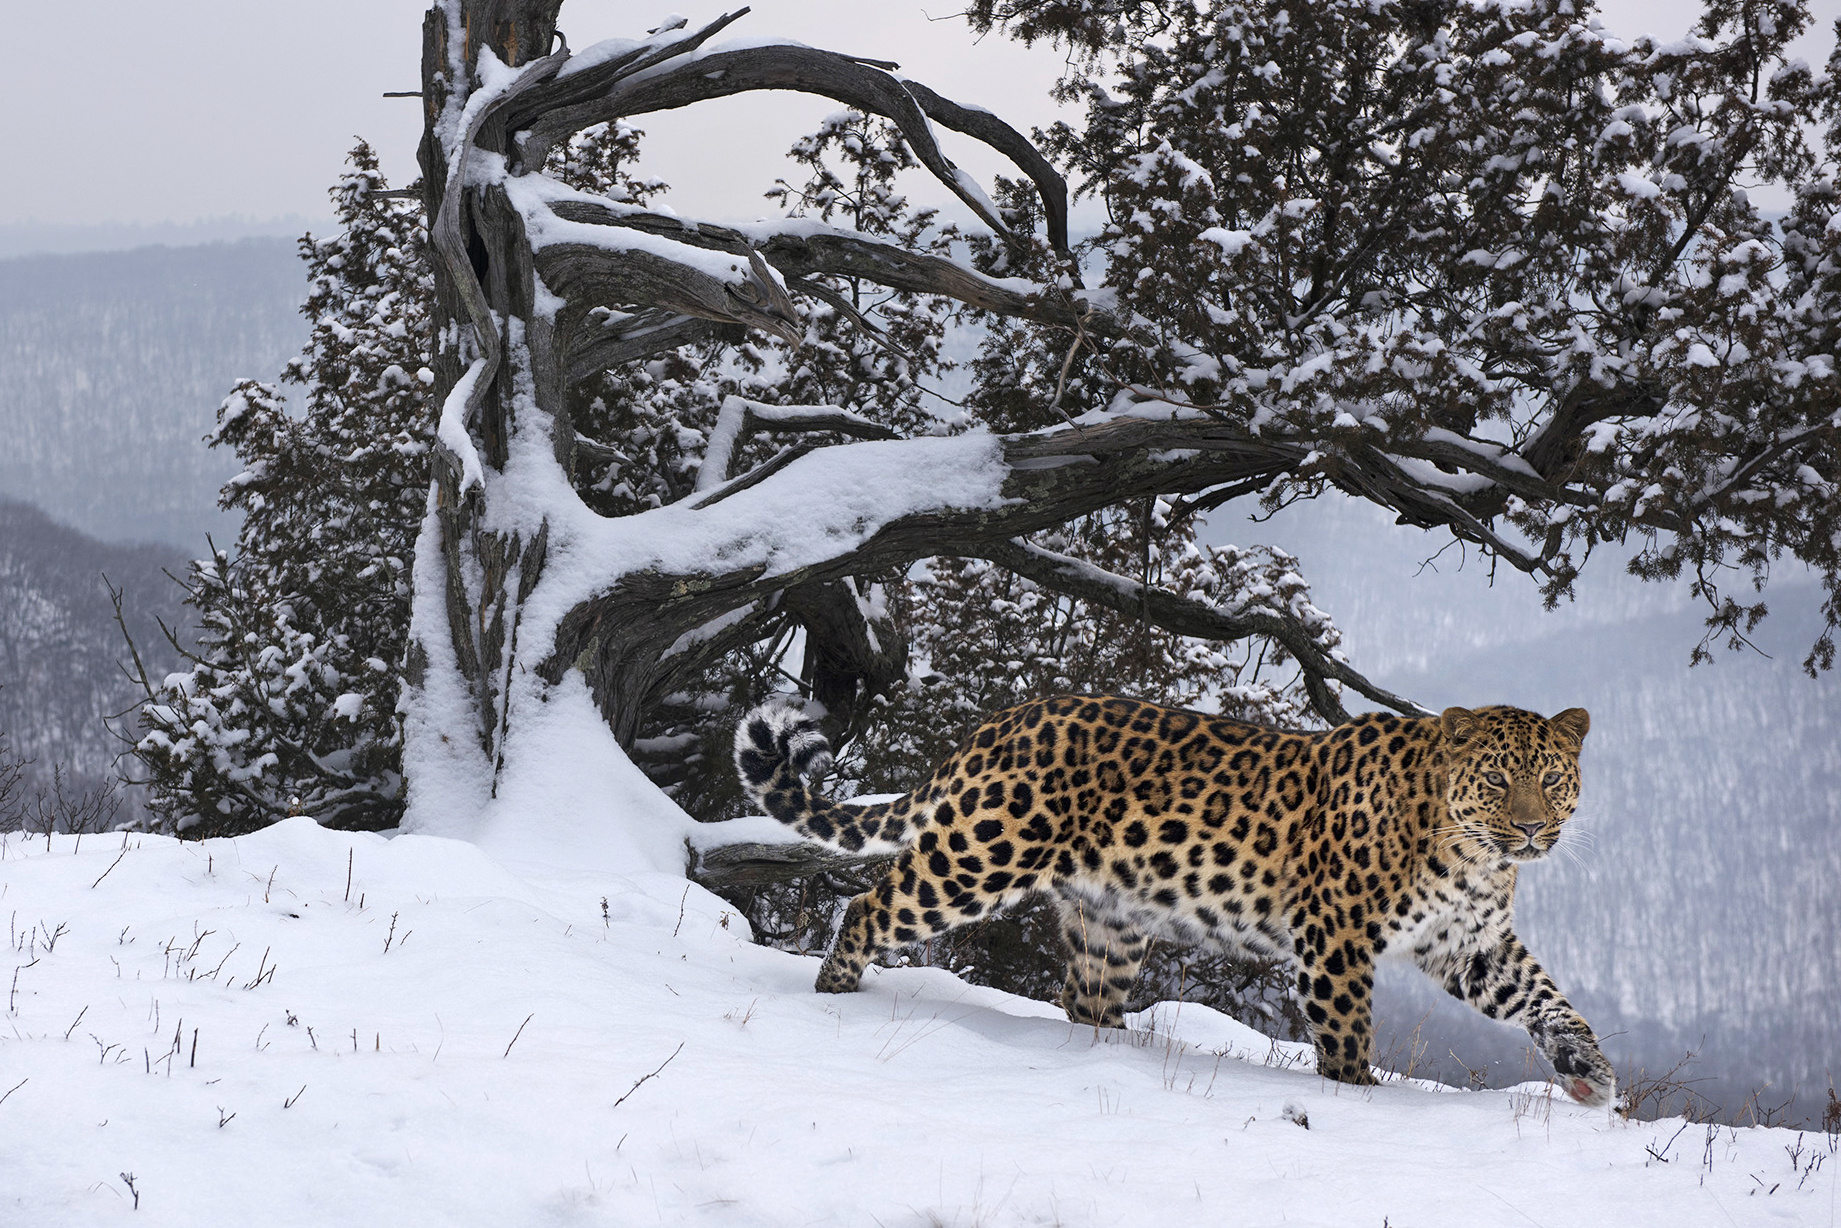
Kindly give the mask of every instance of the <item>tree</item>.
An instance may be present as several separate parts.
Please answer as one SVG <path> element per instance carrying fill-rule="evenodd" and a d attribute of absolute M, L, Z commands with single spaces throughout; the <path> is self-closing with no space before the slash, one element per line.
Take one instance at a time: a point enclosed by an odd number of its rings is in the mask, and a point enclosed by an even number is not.
<path fill-rule="evenodd" d="M 837 614 L 824 636 L 845 670 L 861 664 L 862 618 L 831 584 L 904 567 L 911 559 L 994 543 L 1152 489 L 1150 463 L 1104 464 L 1105 481 L 1052 464 L 1060 444 L 1021 435 L 1013 458 L 982 436 L 784 450 L 738 479 L 729 475 L 736 448 L 711 449 L 694 488 L 668 505 L 609 520 L 574 502 L 524 498 L 532 482 L 566 491 L 581 454 L 606 455 L 580 443 L 574 391 L 615 364 L 751 325 L 791 343 L 804 339 L 804 320 L 787 292 L 818 276 L 849 277 L 1072 325 L 1073 308 L 1046 295 L 1033 298 L 944 257 L 805 221 L 752 234 L 668 218 L 568 189 L 540 172 L 552 148 L 582 127 L 757 86 L 807 87 L 894 122 L 915 157 L 1000 230 L 992 205 L 938 153 L 927 118 L 969 131 L 1013 155 L 1050 193 L 1049 214 L 1061 218 L 1061 182 L 1037 152 L 1006 126 L 851 58 L 784 45 L 704 53 L 702 44 L 733 17 L 699 31 L 660 30 L 638 44 L 534 56 L 553 42 L 553 9 L 469 10 L 453 3 L 430 12 L 424 84 L 432 118 L 422 150 L 437 260 L 437 334 L 455 342 L 435 355 L 436 391 L 444 401 L 435 502 L 422 536 L 409 704 L 410 778 L 460 785 L 476 806 L 490 794 L 521 704 L 542 702 L 578 669 L 621 744 L 631 746 L 647 714 L 712 659 L 763 638 L 784 602 Z M 759 528 L 780 488 L 839 490 L 889 477 L 881 510 L 817 502 L 811 524 Z M 732 401 L 724 437 L 830 429 L 865 434 L 855 417 L 824 406 L 800 415 L 765 414 Z M 1021 487 L 1055 496 L 1047 506 L 1000 490 L 1012 471 Z M 1311 661 L 1329 676 L 1354 676 L 1297 636 Z M 708 558 L 733 553 L 733 571 L 709 575 Z M 1056 574 L 1055 559 L 1029 557 L 1041 575 Z M 473 178 L 474 162 L 507 172 Z"/>
<path fill-rule="evenodd" d="M 1063 44 L 1074 64 L 1059 89 L 1087 106 L 1084 126 L 1057 125 L 1046 144 L 1106 206 L 1109 224 L 1095 246 L 1127 331 L 1082 353 L 1117 386 L 1311 444 L 1312 453 L 1265 491 L 1269 504 L 1332 486 L 1391 506 L 1406 523 L 1444 527 L 1543 581 L 1550 602 L 1564 595 L 1589 554 L 1610 543 L 1638 545 L 1629 570 L 1651 580 L 1686 575 L 1710 607 L 1707 639 L 1741 643 L 1766 606 L 1731 595 L 1735 579 L 1762 587 L 1785 556 L 1813 568 L 1826 586 L 1826 624 L 1804 667 L 1830 668 L 1841 605 L 1835 354 L 1837 98 L 1833 84 L 1784 54 L 1809 21 L 1805 4 L 1710 2 L 1688 41 L 1622 43 L 1571 0 L 1520 6 L 1221 3 L 1186 5 L 976 0 L 972 25 Z M 1796 207 L 1777 227 L 1753 204 L 1745 186 L 1789 188 Z M 1807 128 L 1818 114 L 1832 124 L 1818 145 Z"/>
<path fill-rule="evenodd" d="M 433 416 L 429 399 L 429 278 L 424 229 L 415 209 L 389 193 L 370 147 L 360 141 L 332 192 L 339 233 L 299 243 L 310 281 L 302 312 L 313 324 L 309 342 L 283 378 L 304 388 L 303 413 L 291 414 L 275 386 L 244 379 L 223 403 L 210 445 L 232 447 L 244 469 L 223 488 L 219 505 L 244 514 L 234 553 L 213 548 L 181 581 L 201 629 L 195 651 L 167 633 L 190 667 L 156 682 L 136 663 L 145 698 L 135 754 L 148 769 L 151 808 L 175 830 L 196 836 L 235 834 L 302 812 L 337 827 L 392 827 L 402 812 L 400 693 L 415 526 L 427 498 Z"/>
<path fill-rule="evenodd" d="M 976 559 L 1051 592 L 1193 639 L 1281 644 L 1318 716 L 1342 719 L 1339 687 L 1412 711 L 1339 660 L 1292 601 L 1254 586 L 1238 608 L 1203 589 L 1180 593 L 1034 538 L 1096 513 L 1184 518 L 1245 495 L 1276 505 L 1333 488 L 1392 507 L 1407 525 L 1447 531 L 1563 594 L 1594 548 L 1634 539 L 1645 574 L 1689 572 L 1714 605 L 1713 631 L 1738 635 L 1762 605 L 1739 603 L 1716 583 L 1734 566 L 1762 582 L 1772 560 L 1790 555 L 1823 575 L 1836 613 L 1835 255 L 1832 186 L 1801 119 L 1835 103 L 1830 83 L 1780 59 L 1806 17 L 1798 3 L 1712 7 L 1698 39 L 1677 47 L 1618 43 L 1564 2 L 1484 10 L 1461 4 L 1057 4 L 975 5 L 975 20 L 1065 42 L 1076 55 L 1066 92 L 1087 102 L 1086 126 L 1050 132 L 1045 144 L 1110 210 L 1092 290 L 1067 244 L 1064 181 L 1039 150 L 990 114 L 961 107 L 871 61 L 785 44 L 707 45 L 741 14 L 575 52 L 556 44 L 556 3 L 442 0 L 425 21 L 423 183 L 436 259 L 434 394 L 441 406 L 434 495 L 418 541 L 405 745 L 413 826 L 464 825 L 488 803 L 529 722 L 589 698 L 621 747 L 709 664 L 801 624 L 843 692 L 878 677 L 863 583 L 926 558 Z M 749 330 L 796 345 L 838 277 L 946 299 L 1015 323 L 1005 432 L 894 438 L 856 413 L 725 400 L 680 484 L 633 485 L 581 406 L 613 367 Z M 583 128 L 769 87 L 820 93 L 894 126 L 910 153 L 990 229 L 974 263 L 816 221 L 716 227 L 569 188 L 542 171 L 553 152 Z M 932 125 L 964 132 L 1009 156 L 1029 184 L 992 200 L 939 152 Z M 1798 191 L 1798 220 L 1776 232 L 1735 187 L 1762 177 Z M 604 466 L 598 483 L 629 492 L 617 508 L 579 493 L 584 465 Z M 749 438 L 808 436 L 754 462 Z M 1828 664 L 1827 635 L 1808 664 Z"/>

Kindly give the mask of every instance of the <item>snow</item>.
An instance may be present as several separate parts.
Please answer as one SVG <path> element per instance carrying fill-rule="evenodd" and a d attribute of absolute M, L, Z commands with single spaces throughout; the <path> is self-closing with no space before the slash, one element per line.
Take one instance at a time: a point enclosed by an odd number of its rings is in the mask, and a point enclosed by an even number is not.
<path fill-rule="evenodd" d="M 1620 1119 L 1552 1097 L 1546 1084 L 1466 1093 L 1405 1079 L 1362 1090 L 1318 1080 L 1307 1055 L 1194 1004 L 1161 1003 L 1118 1032 L 1071 1026 L 1055 1007 L 972 986 L 936 968 L 882 970 L 854 996 L 813 994 L 816 960 L 751 945 L 745 922 L 716 897 L 674 875 L 614 870 L 600 828 L 628 801 L 610 796 L 606 815 L 548 814 L 529 780 L 486 845 L 435 836 L 334 833 L 300 817 L 239 839 L 186 843 L 154 836 L 5 839 L 0 874 L 17 979 L 0 1045 L 0 1219 L 24 1225 L 324 1225 L 361 1219 L 392 1224 L 974 1224 L 1161 1225 L 1176 1223 L 1667 1225 L 1832 1222 L 1839 1161 L 1798 1183 L 1787 1149 L 1827 1150 L 1826 1136 Z M 583 752 L 598 772 L 595 747 L 564 741 L 552 762 Z M 629 830 L 658 816 L 625 814 Z"/>
<path fill-rule="evenodd" d="M 476 358 L 450 391 L 442 406 L 437 429 L 437 438 L 462 464 L 460 490 L 464 492 L 484 482 L 482 465 L 466 424 L 467 406 L 489 361 L 484 355 Z"/>
<path fill-rule="evenodd" d="M 695 486 L 696 492 L 701 493 L 714 490 L 728 481 L 734 452 L 744 427 L 749 403 L 742 397 L 732 395 L 725 398 L 706 446 L 704 462 L 699 468 Z"/>
<path fill-rule="evenodd" d="M 572 670 L 538 702 L 515 708 L 508 722 L 503 765 L 492 797 L 466 834 L 486 850 L 518 863 L 533 860 L 568 866 L 577 873 L 597 875 L 604 891 L 611 875 L 633 880 L 681 879 L 686 860 L 685 837 L 694 822 L 631 763 L 598 713 L 581 672 Z"/>
<path fill-rule="evenodd" d="M 981 215 L 985 221 L 1000 233 L 1004 233 L 1000 212 L 975 178 L 959 168 L 949 164 L 953 179 L 960 193 Z"/>
<path fill-rule="evenodd" d="M 1473 439 L 1441 427 L 1429 427 L 1422 433 L 1427 441 L 1446 443 L 1472 453 L 1484 460 L 1527 477 L 1538 479 L 1540 475 L 1524 458 L 1500 445 Z"/>
<path fill-rule="evenodd" d="M 492 771 L 470 729 L 477 727 L 476 710 L 458 665 L 453 638 L 446 632 L 446 578 L 439 507 L 432 489 L 416 541 L 413 565 L 412 628 L 427 628 L 414 639 L 415 647 L 428 656 L 418 703 L 401 703 L 405 733 L 403 756 L 410 816 L 422 816 L 437 835 L 471 821 L 491 791 Z"/>
<path fill-rule="evenodd" d="M 1640 174 L 1633 172 L 1619 172 L 1616 177 L 1621 188 L 1626 194 L 1639 199 L 1652 199 L 1659 196 L 1662 190 L 1657 184 Z"/>
<path fill-rule="evenodd" d="M 1461 494 L 1471 493 L 1487 488 L 1491 481 L 1482 475 L 1467 473 L 1448 473 L 1427 462 L 1418 459 L 1390 453 L 1386 453 L 1387 458 L 1398 466 L 1408 477 L 1429 487 Z"/>
<path fill-rule="evenodd" d="M 521 214 L 533 252 L 556 244 L 578 244 L 613 252 L 640 251 L 692 268 L 711 278 L 739 286 L 749 283 L 749 262 L 744 258 L 679 242 L 641 230 L 565 220 L 552 211 L 549 204 L 555 200 L 585 198 L 607 206 L 605 198 L 590 198 L 565 188 L 560 190 L 542 175 L 504 176 L 502 181 L 508 200 Z M 485 162 L 485 154 L 475 158 Z"/>
<path fill-rule="evenodd" d="M 1253 231 L 1213 227 L 1204 230 L 1198 235 L 1198 239 L 1216 244 L 1221 250 L 1224 256 L 1230 257 L 1239 254 L 1254 237 Z"/>

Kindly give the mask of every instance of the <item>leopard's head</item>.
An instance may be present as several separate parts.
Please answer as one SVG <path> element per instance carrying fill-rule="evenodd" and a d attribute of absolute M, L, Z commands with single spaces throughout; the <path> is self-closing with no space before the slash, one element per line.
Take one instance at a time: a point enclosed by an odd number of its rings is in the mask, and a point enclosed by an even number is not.
<path fill-rule="evenodd" d="M 1449 816 L 1457 838 L 1481 859 L 1524 861 L 1540 858 L 1553 848 L 1580 795 L 1579 751 L 1590 724 L 1586 710 L 1570 708 L 1549 719 L 1511 706 L 1477 709 L 1449 708 L 1440 716 L 1449 762 L 1447 797 Z"/>

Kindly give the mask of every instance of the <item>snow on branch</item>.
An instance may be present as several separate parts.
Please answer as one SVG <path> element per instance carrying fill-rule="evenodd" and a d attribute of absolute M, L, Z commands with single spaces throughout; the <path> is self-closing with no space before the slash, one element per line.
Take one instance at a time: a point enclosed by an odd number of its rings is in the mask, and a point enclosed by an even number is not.
<path fill-rule="evenodd" d="M 536 272 L 549 292 L 565 301 L 578 321 L 593 307 L 640 303 L 653 310 L 758 329 L 796 344 L 801 336 L 801 317 L 789 298 L 782 278 L 747 244 L 727 249 L 681 241 L 689 232 L 678 226 L 676 235 L 641 228 L 598 226 L 577 221 L 549 207 L 547 182 L 540 176 L 512 176 L 503 185 L 506 197 L 521 218 Z M 651 341 L 657 346 L 669 338 L 654 336 Z"/>
<path fill-rule="evenodd" d="M 463 494 L 469 489 L 483 485 L 484 477 L 478 453 L 466 425 L 491 361 L 488 355 L 482 354 L 474 360 L 443 402 L 437 429 L 437 437 L 457 468 L 457 488 Z"/>
<path fill-rule="evenodd" d="M 897 439 L 897 433 L 887 426 L 835 406 L 799 406 L 771 405 L 732 394 L 723 401 L 694 489 L 699 495 L 716 490 L 727 482 L 735 454 L 744 446 L 750 434 L 757 430 L 773 432 L 830 431 L 861 439 Z"/>
<path fill-rule="evenodd" d="M 603 249 L 603 256 L 569 247 L 570 259 L 581 261 L 618 261 L 631 247 L 605 235 L 610 231 L 641 231 L 682 246 L 741 257 L 754 249 L 786 279 L 801 279 L 823 274 L 863 278 L 895 289 L 950 297 L 977 309 L 1070 329 L 1082 321 L 1087 330 L 1102 336 L 1118 330 L 1103 311 L 1080 316 L 1075 306 L 1041 285 L 1017 278 L 993 278 L 957 261 L 906 249 L 894 243 L 805 219 L 784 219 L 735 228 L 658 214 L 575 193 L 544 181 L 523 185 L 527 225 L 535 218 L 538 193 L 553 217 L 578 225 L 569 231 L 549 230 L 545 234 L 579 240 L 583 247 Z"/>
<path fill-rule="evenodd" d="M 652 674 L 675 668 L 662 655 L 683 633 L 782 590 L 905 566 L 918 558 L 941 554 L 976 554 L 988 543 L 1051 527 L 1130 498 L 1201 489 L 1257 475 L 1273 477 L 1297 466 L 1304 450 L 1293 443 L 1262 440 L 1208 420 L 1179 422 L 1128 417 L 1066 429 L 1021 435 L 875 441 L 829 447 L 770 464 L 786 480 L 752 482 L 753 473 L 703 497 L 613 522 L 586 521 L 567 588 L 551 587 L 545 604 L 554 611 L 554 647 L 538 671 L 552 680 L 585 657 L 626 661 Z M 1192 455 L 1172 462 L 1169 449 L 1179 444 Z"/>

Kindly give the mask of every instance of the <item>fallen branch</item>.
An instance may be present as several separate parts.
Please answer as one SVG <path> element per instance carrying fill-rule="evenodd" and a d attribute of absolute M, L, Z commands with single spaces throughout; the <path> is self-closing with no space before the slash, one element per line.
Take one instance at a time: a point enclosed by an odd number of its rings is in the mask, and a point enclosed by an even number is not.
<path fill-rule="evenodd" d="M 845 853 L 815 844 L 775 844 L 742 843 L 694 852 L 689 876 L 702 885 L 756 886 L 802 878 L 833 871 L 857 873 L 886 866 L 895 860 L 895 853 L 870 856 Z"/>
<path fill-rule="evenodd" d="M 634 1093 L 641 1085 L 657 1076 L 681 1051 L 684 1046 L 684 1042 L 680 1042 L 679 1046 L 656 1069 L 640 1078 L 616 1101 L 612 1107 L 616 1108 Z"/>

